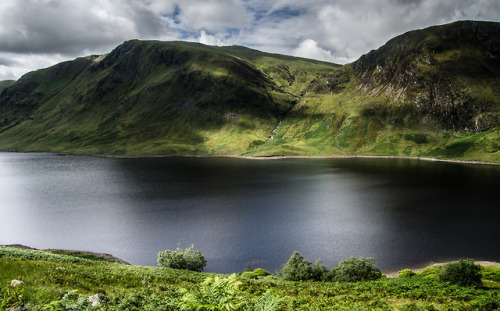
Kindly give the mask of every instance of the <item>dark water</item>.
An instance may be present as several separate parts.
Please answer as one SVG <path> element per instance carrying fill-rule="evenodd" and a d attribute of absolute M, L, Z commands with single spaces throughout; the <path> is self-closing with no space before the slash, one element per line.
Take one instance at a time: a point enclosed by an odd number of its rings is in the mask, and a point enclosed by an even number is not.
<path fill-rule="evenodd" d="M 38 248 L 65 248 L 110 253 L 136 265 L 155 265 L 158 251 L 176 248 L 178 242 L 185 248 L 193 242 L 209 262 L 204 271 L 226 273 L 242 271 L 247 263 L 275 272 L 295 250 L 312 262 L 320 257 L 328 268 L 351 256 L 374 257 L 382 270 L 392 270 L 435 261 L 468 258 L 500 261 L 500 167 L 388 159 L 288 159 L 267 161 L 223 158 L 176 158 L 112 159 L 34 154 L 0 153 L 0 244 L 23 244 Z"/>

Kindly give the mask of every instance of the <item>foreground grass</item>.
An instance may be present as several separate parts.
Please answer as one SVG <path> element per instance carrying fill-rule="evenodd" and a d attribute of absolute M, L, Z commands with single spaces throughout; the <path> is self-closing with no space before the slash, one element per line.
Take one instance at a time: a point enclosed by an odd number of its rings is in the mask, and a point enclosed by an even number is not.
<path fill-rule="evenodd" d="M 177 310 L 186 309 L 186 301 L 195 296 L 211 299 L 202 291 L 206 278 L 219 279 L 232 279 L 227 276 L 162 268 L 130 266 L 105 261 L 37 251 L 5 247 L 0 247 L 0 309 L 31 310 L 80 310 L 84 309 L 121 310 Z M 376 281 L 351 283 L 299 282 L 282 281 L 274 276 L 259 277 L 233 276 L 237 291 L 226 297 L 235 309 L 248 310 L 500 310 L 500 266 L 483 267 L 484 288 L 468 288 L 440 283 L 437 276 L 442 267 L 428 267 L 412 278 L 386 278 Z M 98 293 L 105 297 L 100 306 L 92 307 L 87 298 Z M 10 286 L 10 281 L 14 279 L 23 281 L 23 285 L 15 287 Z M 203 311 L 210 308 L 197 306 Z M 216 306 L 211 310 L 220 310 Z"/>

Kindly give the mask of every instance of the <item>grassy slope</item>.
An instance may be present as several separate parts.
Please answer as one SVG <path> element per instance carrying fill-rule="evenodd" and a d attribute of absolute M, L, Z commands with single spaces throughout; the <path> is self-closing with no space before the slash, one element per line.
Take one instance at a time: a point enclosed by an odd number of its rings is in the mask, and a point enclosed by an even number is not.
<path fill-rule="evenodd" d="M 392 40 L 378 50 L 369 53 L 356 62 L 312 81 L 307 93 L 302 97 L 298 105 L 285 118 L 271 141 L 248 154 L 255 155 L 383 155 L 433 157 L 448 159 L 480 160 L 500 163 L 500 86 L 499 81 L 500 67 L 498 45 L 500 38 L 500 23 L 488 23 L 461 22 L 407 33 Z M 483 33 L 484 38 L 475 40 L 479 33 Z"/>
<path fill-rule="evenodd" d="M 278 118 L 292 107 L 298 96 L 295 88 L 302 89 L 312 74 L 325 74 L 338 66 L 327 63 L 264 53 L 240 47 L 219 48 L 184 42 L 128 41 L 105 57 L 93 58 L 85 66 L 76 68 L 52 68 L 31 73 L 24 77 L 13 87 L 7 90 L 14 94 L 2 94 L 0 110 L 6 116 L 4 124 L 0 124 L 1 149 L 57 151 L 83 153 L 127 155 L 180 154 L 239 154 L 246 150 L 253 142 L 265 140 L 276 124 Z M 290 70 L 296 73 L 298 81 L 284 83 L 282 70 Z M 52 79 L 55 71 L 62 83 Z M 286 65 L 291 59 L 297 60 L 296 64 Z M 238 57 L 227 54 L 234 50 Z"/>
<path fill-rule="evenodd" d="M 0 82 L 0 93 L 6 88 L 10 86 L 16 82 L 13 80 L 3 80 L 1 81 Z"/>
<path fill-rule="evenodd" d="M 257 156 L 285 155 L 292 156 L 306 155 L 311 156 L 340 155 L 380 155 L 422 157 L 432 157 L 446 159 L 476 160 L 490 162 L 500 162 L 500 125 L 488 130 L 474 133 L 462 130 L 445 130 L 432 120 L 425 123 L 406 121 L 412 117 L 403 112 L 408 107 L 389 108 L 386 116 L 372 116 L 366 114 L 365 109 L 380 102 L 388 106 L 392 104 L 387 99 L 363 94 L 351 83 L 346 91 L 336 94 L 322 94 L 308 93 L 282 121 L 272 140 L 268 139 L 266 144 L 262 145 L 256 150 L 249 151 L 246 155 Z"/>
<path fill-rule="evenodd" d="M 0 95 L 0 113 L 5 119 L 0 124 L 0 149 L 67 152 L 83 154 L 126 155 L 215 155 L 280 156 L 384 155 L 429 157 L 500 162 L 500 67 L 498 46 L 500 23 L 461 22 L 407 33 L 392 40 L 382 47 L 345 66 L 258 51 L 238 46 L 214 47 L 182 42 L 131 41 L 125 43 L 106 56 L 84 58 L 28 74 Z"/>
<path fill-rule="evenodd" d="M 77 299 L 100 293 L 109 298 L 107 310 L 178 310 L 183 297 L 187 292 L 195 293 L 199 291 L 203 280 L 217 275 L 162 268 L 130 266 L 38 251 L 4 247 L 0 247 L 0 303 L 3 308 L 25 305 L 31 310 L 49 309 L 49 305 L 56 306 L 66 293 L 76 290 L 76 295 L 73 302 L 77 304 Z M 244 309 L 252 309 L 253 305 L 267 290 L 271 290 L 276 298 L 282 299 L 277 310 L 323 310 L 327 309 L 348 310 L 466 310 L 474 309 L 492 310 L 499 307 L 500 266 L 483 268 L 484 283 L 489 287 L 481 288 L 465 288 L 439 283 L 437 277 L 440 267 L 426 268 L 415 277 L 404 279 L 382 279 L 377 281 L 350 283 L 296 282 L 283 281 L 273 276 L 251 279 L 241 276 L 237 277 L 242 283 L 234 297 L 244 303 Z M 7 286 L 12 279 L 22 280 L 24 284 L 18 287 Z"/>

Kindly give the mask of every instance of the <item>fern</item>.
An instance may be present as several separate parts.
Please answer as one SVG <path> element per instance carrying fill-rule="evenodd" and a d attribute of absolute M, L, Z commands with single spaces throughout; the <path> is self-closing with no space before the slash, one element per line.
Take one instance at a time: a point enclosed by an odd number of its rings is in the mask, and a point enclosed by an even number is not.
<path fill-rule="evenodd" d="M 279 306 L 283 299 L 284 298 L 278 298 L 273 294 L 271 290 L 267 290 L 265 294 L 258 298 L 255 303 L 253 310 L 256 311 L 272 311 L 276 310 Z"/>
<path fill-rule="evenodd" d="M 233 274 L 228 277 L 220 277 L 208 278 L 201 284 L 200 293 L 186 293 L 182 298 L 181 306 L 183 310 L 195 310 L 199 311 L 204 310 L 230 311 L 234 310 L 238 310 L 243 306 L 243 301 L 240 295 L 239 289 L 241 282 L 236 279 L 236 275 Z"/>

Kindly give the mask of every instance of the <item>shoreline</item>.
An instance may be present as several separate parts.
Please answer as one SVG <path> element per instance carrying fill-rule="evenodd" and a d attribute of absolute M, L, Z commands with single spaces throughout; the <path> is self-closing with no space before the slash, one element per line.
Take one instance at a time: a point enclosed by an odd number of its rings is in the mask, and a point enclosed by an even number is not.
<path fill-rule="evenodd" d="M 63 156 L 79 156 L 104 158 L 127 159 L 137 159 L 160 158 L 230 158 L 252 160 L 270 160 L 293 159 L 393 159 L 412 160 L 432 162 L 438 162 L 477 165 L 483 165 L 500 166 L 500 162 L 491 162 L 472 160 L 442 159 L 438 158 L 407 156 L 372 155 L 342 155 L 320 156 L 254 156 L 232 155 L 169 155 L 149 155 L 131 156 L 87 154 L 82 154 L 62 152 L 36 151 L 22 151 L 0 150 L 0 152 L 9 153 L 24 153 L 28 154 L 32 153 L 53 154 Z"/>
<path fill-rule="evenodd" d="M 54 251 L 68 252 L 70 253 L 90 255 L 97 257 L 103 258 L 120 264 L 134 266 L 138 266 L 129 263 L 121 259 L 110 254 L 104 253 L 97 253 L 89 251 L 72 250 L 62 249 L 38 249 L 27 246 L 20 244 L 11 244 L 7 245 L 0 245 L 0 246 L 26 249 L 51 252 Z M 409 269 L 416 273 L 420 272 L 425 269 L 429 267 L 433 267 L 438 266 L 445 265 L 449 263 L 458 261 L 459 259 L 454 260 L 447 260 L 440 262 L 435 262 L 431 261 L 426 263 L 419 264 L 412 267 L 408 267 L 404 268 L 383 270 L 381 272 L 389 278 L 398 278 L 398 272 L 404 269 Z M 500 269 L 500 262 L 491 261 L 485 260 L 479 260 L 473 259 L 475 264 L 483 266 L 498 266 Z M 66 254 L 64 255 L 78 257 L 78 256 L 70 254 Z"/>

